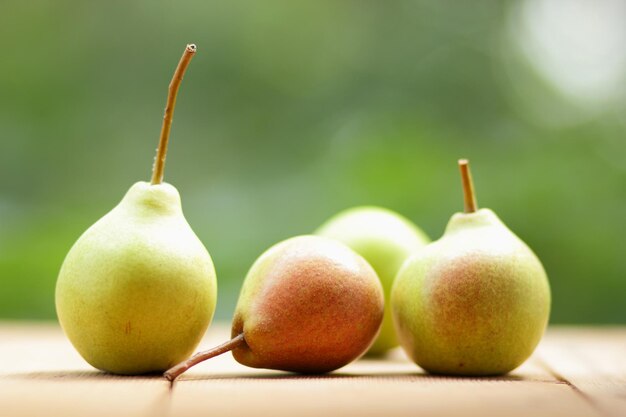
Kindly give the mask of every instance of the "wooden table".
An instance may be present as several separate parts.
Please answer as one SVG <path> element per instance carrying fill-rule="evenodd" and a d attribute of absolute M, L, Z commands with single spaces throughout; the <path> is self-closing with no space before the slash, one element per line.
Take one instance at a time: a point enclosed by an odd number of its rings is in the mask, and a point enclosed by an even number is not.
<path fill-rule="evenodd" d="M 79 357 L 56 324 L 20 323 L 0 323 L 0 416 L 200 416 L 249 415 L 327 417 L 341 415 L 370 416 L 562 416 L 626 416 L 626 328 L 555 327 L 550 329 L 532 358 L 508 376 L 493 378 L 458 378 L 427 375 L 406 359 L 399 349 L 384 360 L 361 360 L 329 375 L 321 376 L 300 376 L 287 373 L 246 368 L 236 363 L 229 353 L 197 366 L 173 384 L 158 376 L 120 377 L 95 371 Z M 228 334 L 227 326 L 214 324 L 200 347 L 206 348 L 224 340 Z"/>

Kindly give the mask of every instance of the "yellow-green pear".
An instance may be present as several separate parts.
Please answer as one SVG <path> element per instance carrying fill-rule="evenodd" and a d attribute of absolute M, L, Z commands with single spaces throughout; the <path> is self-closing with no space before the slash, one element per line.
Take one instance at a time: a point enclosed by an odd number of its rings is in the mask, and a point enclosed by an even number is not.
<path fill-rule="evenodd" d="M 408 219 L 393 211 L 384 208 L 371 206 L 363 206 L 345 210 L 335 215 L 322 225 L 315 233 L 319 235 L 339 240 L 364 257 L 375 270 L 382 284 L 385 294 L 385 309 L 383 322 L 380 333 L 368 351 L 368 355 L 380 355 L 397 346 L 398 342 L 393 325 L 391 314 L 389 299 L 393 281 L 403 263 L 411 254 L 420 249 L 430 241 L 426 234 Z"/>
<path fill-rule="evenodd" d="M 116 207 L 84 232 L 68 253 L 60 270 L 56 288 L 56 309 L 61 326 L 69 339 L 85 360 L 98 369 L 119 374 L 139 374 L 162 371 L 188 357 L 197 346 L 211 321 L 215 309 L 217 285 L 214 268 L 210 255 L 190 227 L 183 215 L 179 193 L 172 185 L 162 182 L 165 155 L 176 95 L 182 76 L 196 49 L 194 45 L 188 45 L 176 71 L 170 87 L 161 136 L 151 183 L 139 182 L 133 185 Z"/>
<path fill-rule="evenodd" d="M 458 213 L 452 216 L 443 236 L 412 256 L 400 270 L 393 286 L 391 300 L 394 320 L 401 344 L 408 355 L 421 367 L 429 372 L 456 375 L 494 375 L 507 373 L 523 363 L 531 354 L 540 340 L 548 322 L 551 296 L 546 274 L 540 261 L 527 245 L 505 226 L 503 222 L 489 209 L 477 209 L 467 160 L 460 160 L 465 196 L 465 213 Z"/>

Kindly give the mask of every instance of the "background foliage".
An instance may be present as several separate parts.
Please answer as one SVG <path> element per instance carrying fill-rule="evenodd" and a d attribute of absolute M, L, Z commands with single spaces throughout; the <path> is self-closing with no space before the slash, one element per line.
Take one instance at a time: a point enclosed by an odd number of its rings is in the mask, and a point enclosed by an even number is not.
<path fill-rule="evenodd" d="M 311 231 L 337 211 L 354 205 L 375 204 L 393 208 L 418 223 L 433 239 L 440 236 L 451 213 L 463 209 L 456 160 L 462 156 L 471 160 L 480 204 L 493 210 L 538 253 L 548 271 L 553 292 L 553 323 L 626 323 L 626 222 L 626 120 L 623 27 L 607 24 L 620 4 L 606 0 L 581 7 L 580 2 L 422 1 L 184 1 L 84 2 L 64 0 L 8 1 L 0 2 L 0 294 L 0 318 L 54 319 L 54 284 L 65 253 L 85 229 L 114 206 L 133 182 L 149 178 L 168 82 L 186 42 L 196 42 L 199 48 L 180 91 L 165 177 L 181 191 L 186 217 L 214 258 L 219 278 L 218 318 L 229 318 L 246 270 L 263 250 L 281 239 Z M 597 7 L 597 19 L 583 7 Z"/>

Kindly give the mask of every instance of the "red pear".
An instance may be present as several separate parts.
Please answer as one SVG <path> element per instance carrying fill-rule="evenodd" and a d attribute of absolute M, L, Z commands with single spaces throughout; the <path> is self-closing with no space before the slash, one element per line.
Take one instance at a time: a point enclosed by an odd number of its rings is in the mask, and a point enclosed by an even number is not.
<path fill-rule="evenodd" d="M 345 245 L 335 240 L 316 236 L 299 236 L 279 243 L 269 249 L 253 264 L 244 281 L 232 325 L 232 340 L 216 348 L 199 354 L 167 371 L 164 375 L 171 381 L 197 363 L 230 350 L 237 361 L 247 366 L 305 373 L 325 373 L 340 368 L 361 356 L 373 342 L 379 331 L 382 322 L 384 306 L 383 290 L 375 271 L 362 257 Z"/>

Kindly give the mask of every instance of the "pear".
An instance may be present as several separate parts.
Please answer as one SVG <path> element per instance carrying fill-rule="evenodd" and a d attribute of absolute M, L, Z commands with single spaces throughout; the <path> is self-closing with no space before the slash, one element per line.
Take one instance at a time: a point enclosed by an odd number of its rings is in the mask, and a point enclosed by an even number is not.
<path fill-rule="evenodd" d="M 505 374 L 523 363 L 531 354 L 540 340 L 548 322 L 551 296 L 547 277 L 541 262 L 528 246 L 506 227 L 493 211 L 485 208 L 477 210 L 468 161 L 459 160 L 465 195 L 465 213 L 453 214 L 443 236 L 411 257 L 400 270 L 393 286 L 391 298 L 394 323 L 402 346 L 410 358 L 425 370 L 434 373 L 456 375 L 492 375 Z"/>
<path fill-rule="evenodd" d="M 411 254 L 420 249 L 430 241 L 427 235 L 409 220 L 397 213 L 384 208 L 368 206 L 346 209 L 330 219 L 317 230 L 315 234 L 339 240 L 364 257 L 375 270 L 383 286 L 386 302 L 383 322 L 380 333 L 366 354 L 373 356 L 378 356 L 397 346 L 398 342 L 392 320 L 389 299 L 393 281 L 403 263 Z"/>
<path fill-rule="evenodd" d="M 153 171 L 152 183 L 138 182 L 132 186 L 117 206 L 88 229 L 73 246 L 65 258 L 58 277 L 56 289 L 56 309 L 61 326 L 71 342 L 86 361 L 96 368 L 116 374 L 141 374 L 151 372 L 161 372 L 191 355 L 203 336 L 212 318 L 216 302 L 216 280 L 214 267 L 210 255 L 187 223 L 182 211 L 179 193 L 172 185 L 162 182 L 165 156 L 176 96 L 183 74 L 196 50 L 195 45 L 188 45 L 174 75 L 169 92 L 159 147 Z"/>
<path fill-rule="evenodd" d="M 252 266 L 244 281 L 232 324 L 232 340 L 211 350 L 200 353 L 166 372 L 165 376 L 172 381 L 195 364 L 230 350 L 237 361 L 247 366 L 305 373 L 325 373 L 340 368 L 361 356 L 369 347 L 378 333 L 382 321 L 384 306 L 383 290 L 374 270 L 362 257 L 340 242 L 319 236 L 299 236 L 278 243 L 262 254 Z"/>

